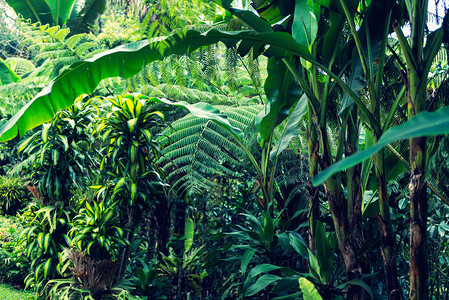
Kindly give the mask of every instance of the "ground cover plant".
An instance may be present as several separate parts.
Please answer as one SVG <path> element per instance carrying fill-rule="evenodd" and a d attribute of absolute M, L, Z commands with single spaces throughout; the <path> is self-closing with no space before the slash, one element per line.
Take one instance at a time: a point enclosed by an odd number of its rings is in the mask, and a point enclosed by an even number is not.
<path fill-rule="evenodd" d="M 0 197 L 1 212 L 12 216 L 2 221 L 0 278 L 17 286 L 22 282 L 39 299 L 441 299 L 449 295 L 447 238 L 449 197 L 447 91 L 448 74 L 449 14 L 441 1 L 395 0 L 191 1 L 69 1 L 60 6 L 58 1 L 16 1 L 1 2 L 5 16 L 23 15 L 1 25 L 11 29 L 14 47 L 3 46 L 0 64 L 2 126 L 0 130 L 2 170 Z"/>

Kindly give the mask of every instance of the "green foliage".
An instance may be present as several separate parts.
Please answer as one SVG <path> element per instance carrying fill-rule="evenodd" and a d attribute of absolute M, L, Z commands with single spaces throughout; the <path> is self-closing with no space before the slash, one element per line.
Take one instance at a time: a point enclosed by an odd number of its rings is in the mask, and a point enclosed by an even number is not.
<path fill-rule="evenodd" d="M 29 272 L 30 263 L 26 257 L 23 246 L 17 244 L 21 232 L 23 228 L 19 221 L 13 218 L 0 217 L 0 277 L 2 281 L 7 282 L 16 286 L 22 286 L 25 278 Z"/>
<path fill-rule="evenodd" d="M 36 292 L 42 291 L 45 283 L 50 279 L 58 277 L 58 268 L 59 258 L 62 254 L 65 248 L 69 246 L 70 242 L 67 234 L 72 216 L 71 212 L 63 202 L 57 202 L 51 206 L 43 206 L 39 204 L 30 204 L 21 217 L 23 221 L 25 229 L 21 233 L 18 243 L 25 248 L 25 254 L 31 261 L 31 273 L 29 273 L 25 280 L 26 287 L 34 286 Z"/>
<path fill-rule="evenodd" d="M 32 22 L 39 22 L 44 25 L 59 25 L 61 26 L 67 24 L 71 29 L 73 33 L 89 32 L 94 25 L 97 18 L 104 12 L 106 4 L 106 0 L 87 0 L 89 1 L 71 0 L 62 1 L 56 0 L 8 0 L 7 3 L 13 8 L 16 13 L 21 15 L 26 19 L 31 19 Z"/>
<path fill-rule="evenodd" d="M 105 154 L 100 164 L 100 168 L 104 175 L 105 182 L 110 182 L 99 191 L 100 194 L 109 188 L 113 189 L 111 196 L 120 201 L 122 207 L 144 207 L 151 203 L 151 194 L 163 192 L 163 185 L 159 171 L 153 163 L 161 154 L 160 145 L 155 139 L 156 129 L 165 127 L 163 114 L 154 108 L 151 102 L 146 97 L 132 94 L 126 94 L 113 98 L 109 98 L 107 104 L 111 112 L 104 118 L 98 120 L 96 127 L 95 134 L 101 138 L 103 146 L 100 152 Z"/>
<path fill-rule="evenodd" d="M 97 203 L 97 202 L 90 203 L 86 202 L 83 208 L 78 211 L 78 215 L 72 220 L 73 224 L 68 234 L 71 239 L 71 245 L 82 251 L 86 252 L 91 258 L 98 260 L 113 259 L 117 259 L 120 248 L 126 245 L 128 241 L 124 240 L 124 230 L 117 226 L 119 217 L 115 206 L 106 207 L 104 202 Z"/>
<path fill-rule="evenodd" d="M 38 187 L 43 197 L 43 203 L 53 203 L 59 201 L 64 201 L 68 202 L 73 192 L 76 188 L 86 189 L 86 181 L 89 181 L 92 171 L 96 164 L 95 158 L 90 155 L 89 150 L 90 150 L 91 138 L 89 126 L 94 116 L 95 108 L 89 104 L 94 100 L 83 101 L 80 97 L 77 102 L 68 109 L 60 111 L 55 115 L 51 123 L 44 124 L 41 129 L 37 131 L 20 145 L 19 151 L 23 151 L 31 156 L 36 154 L 31 176 L 33 181 Z"/>
<path fill-rule="evenodd" d="M 15 215 L 17 211 L 23 207 L 29 199 L 29 195 L 25 187 L 25 183 L 23 179 L 19 177 L 5 176 L 0 176 L 0 207 L 3 213 L 10 215 Z"/>
<path fill-rule="evenodd" d="M 218 185 L 209 177 L 220 175 L 229 178 L 240 177 L 242 168 L 246 159 L 245 154 L 235 141 L 231 135 L 209 120 L 196 117 L 191 114 L 172 123 L 170 131 L 166 129 L 159 140 L 164 147 L 164 155 L 159 161 L 167 175 L 167 179 L 170 183 L 172 189 L 176 190 L 179 195 L 188 194 L 199 194 L 204 190 Z M 223 107 L 219 107 L 228 117 L 231 124 L 244 131 L 252 123 L 261 106 Z"/>

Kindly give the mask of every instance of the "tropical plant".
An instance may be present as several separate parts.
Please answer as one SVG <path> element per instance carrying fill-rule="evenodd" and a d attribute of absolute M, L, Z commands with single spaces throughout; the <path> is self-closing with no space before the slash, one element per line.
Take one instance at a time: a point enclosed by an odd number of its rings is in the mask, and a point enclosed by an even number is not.
<path fill-rule="evenodd" d="M 42 292 L 46 282 L 50 279 L 58 277 L 58 268 L 59 258 L 63 252 L 70 244 L 70 240 L 67 234 L 69 228 L 69 224 L 72 218 L 71 211 L 65 206 L 63 202 L 59 201 L 50 206 L 43 206 L 38 203 L 30 204 L 21 217 L 25 228 L 22 232 L 19 239 L 18 244 L 25 248 L 25 254 L 31 261 L 30 272 L 25 280 L 25 287 L 34 287 L 36 292 Z"/>
<path fill-rule="evenodd" d="M 93 202 L 92 205 L 87 201 L 82 209 L 78 210 L 78 215 L 74 217 L 72 226 L 68 234 L 71 239 L 71 245 L 75 246 L 80 251 L 86 252 L 90 258 L 98 261 L 111 259 L 116 260 L 121 247 L 125 246 L 127 241 L 123 239 L 124 233 L 123 229 L 117 227 L 119 217 L 116 206 L 106 207 L 104 202 Z"/>
<path fill-rule="evenodd" d="M 95 24 L 95 22 L 99 16 L 103 13 L 106 7 L 106 0 L 90 0 L 86 1 L 74 0 L 64 1 L 44 0 L 27 1 L 19 0 L 7 0 L 8 5 L 12 7 L 16 13 L 21 15 L 26 19 L 31 19 L 32 22 L 40 22 L 42 25 L 59 26 L 67 25 L 71 30 L 72 34 L 87 32 L 89 32 Z"/>
<path fill-rule="evenodd" d="M 97 164 L 95 158 L 89 153 L 90 149 L 91 139 L 89 125 L 94 117 L 95 108 L 90 105 L 92 98 L 85 101 L 80 97 L 76 103 L 69 109 L 60 111 L 56 114 L 51 123 L 43 125 L 41 130 L 36 131 L 33 135 L 25 140 L 20 146 L 19 151 L 23 151 L 34 158 L 33 172 L 31 176 L 33 183 L 38 187 L 43 198 L 42 200 L 44 204 L 53 203 L 60 201 L 64 201 L 68 203 L 74 190 L 78 188 L 86 190 L 87 186 L 86 182 L 90 181 L 94 173 L 93 170 Z"/>
<path fill-rule="evenodd" d="M 0 206 L 3 213 L 10 215 L 15 215 L 17 211 L 26 205 L 26 203 L 29 199 L 29 195 L 25 187 L 25 183 L 23 179 L 19 177 L 0 176 Z"/>

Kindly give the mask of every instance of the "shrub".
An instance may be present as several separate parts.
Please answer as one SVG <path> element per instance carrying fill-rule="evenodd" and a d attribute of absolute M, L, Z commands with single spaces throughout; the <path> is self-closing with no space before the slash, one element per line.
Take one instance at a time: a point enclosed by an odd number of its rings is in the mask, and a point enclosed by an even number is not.
<path fill-rule="evenodd" d="M 29 199 L 29 192 L 26 190 L 24 181 L 22 178 L 13 176 L 0 176 L 0 208 L 2 213 L 10 215 L 16 215 L 17 210 L 21 209 L 24 205 Z"/>
<path fill-rule="evenodd" d="M 29 260 L 26 257 L 24 251 L 25 251 L 24 247 L 16 245 L 23 227 L 15 218 L 0 217 L 0 278 L 1 280 L 12 284 L 16 286 L 18 285 L 23 286 L 24 280 L 28 273 L 30 264 Z"/>

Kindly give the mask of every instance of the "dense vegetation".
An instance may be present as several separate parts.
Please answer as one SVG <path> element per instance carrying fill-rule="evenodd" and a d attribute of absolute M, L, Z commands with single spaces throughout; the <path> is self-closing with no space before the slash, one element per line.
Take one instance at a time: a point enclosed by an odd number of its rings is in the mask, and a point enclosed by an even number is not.
<path fill-rule="evenodd" d="M 420 0 L 320 0 L 256 1 L 84 0 L 13 0 L 1 1 L 0 72 L 0 214 L 0 280 L 31 291 L 37 299 L 447 299 L 449 295 L 449 166 L 448 162 L 449 134 L 448 78 L 449 14 L 437 9 L 447 4 Z M 436 5 L 436 14 L 427 8 Z"/>

